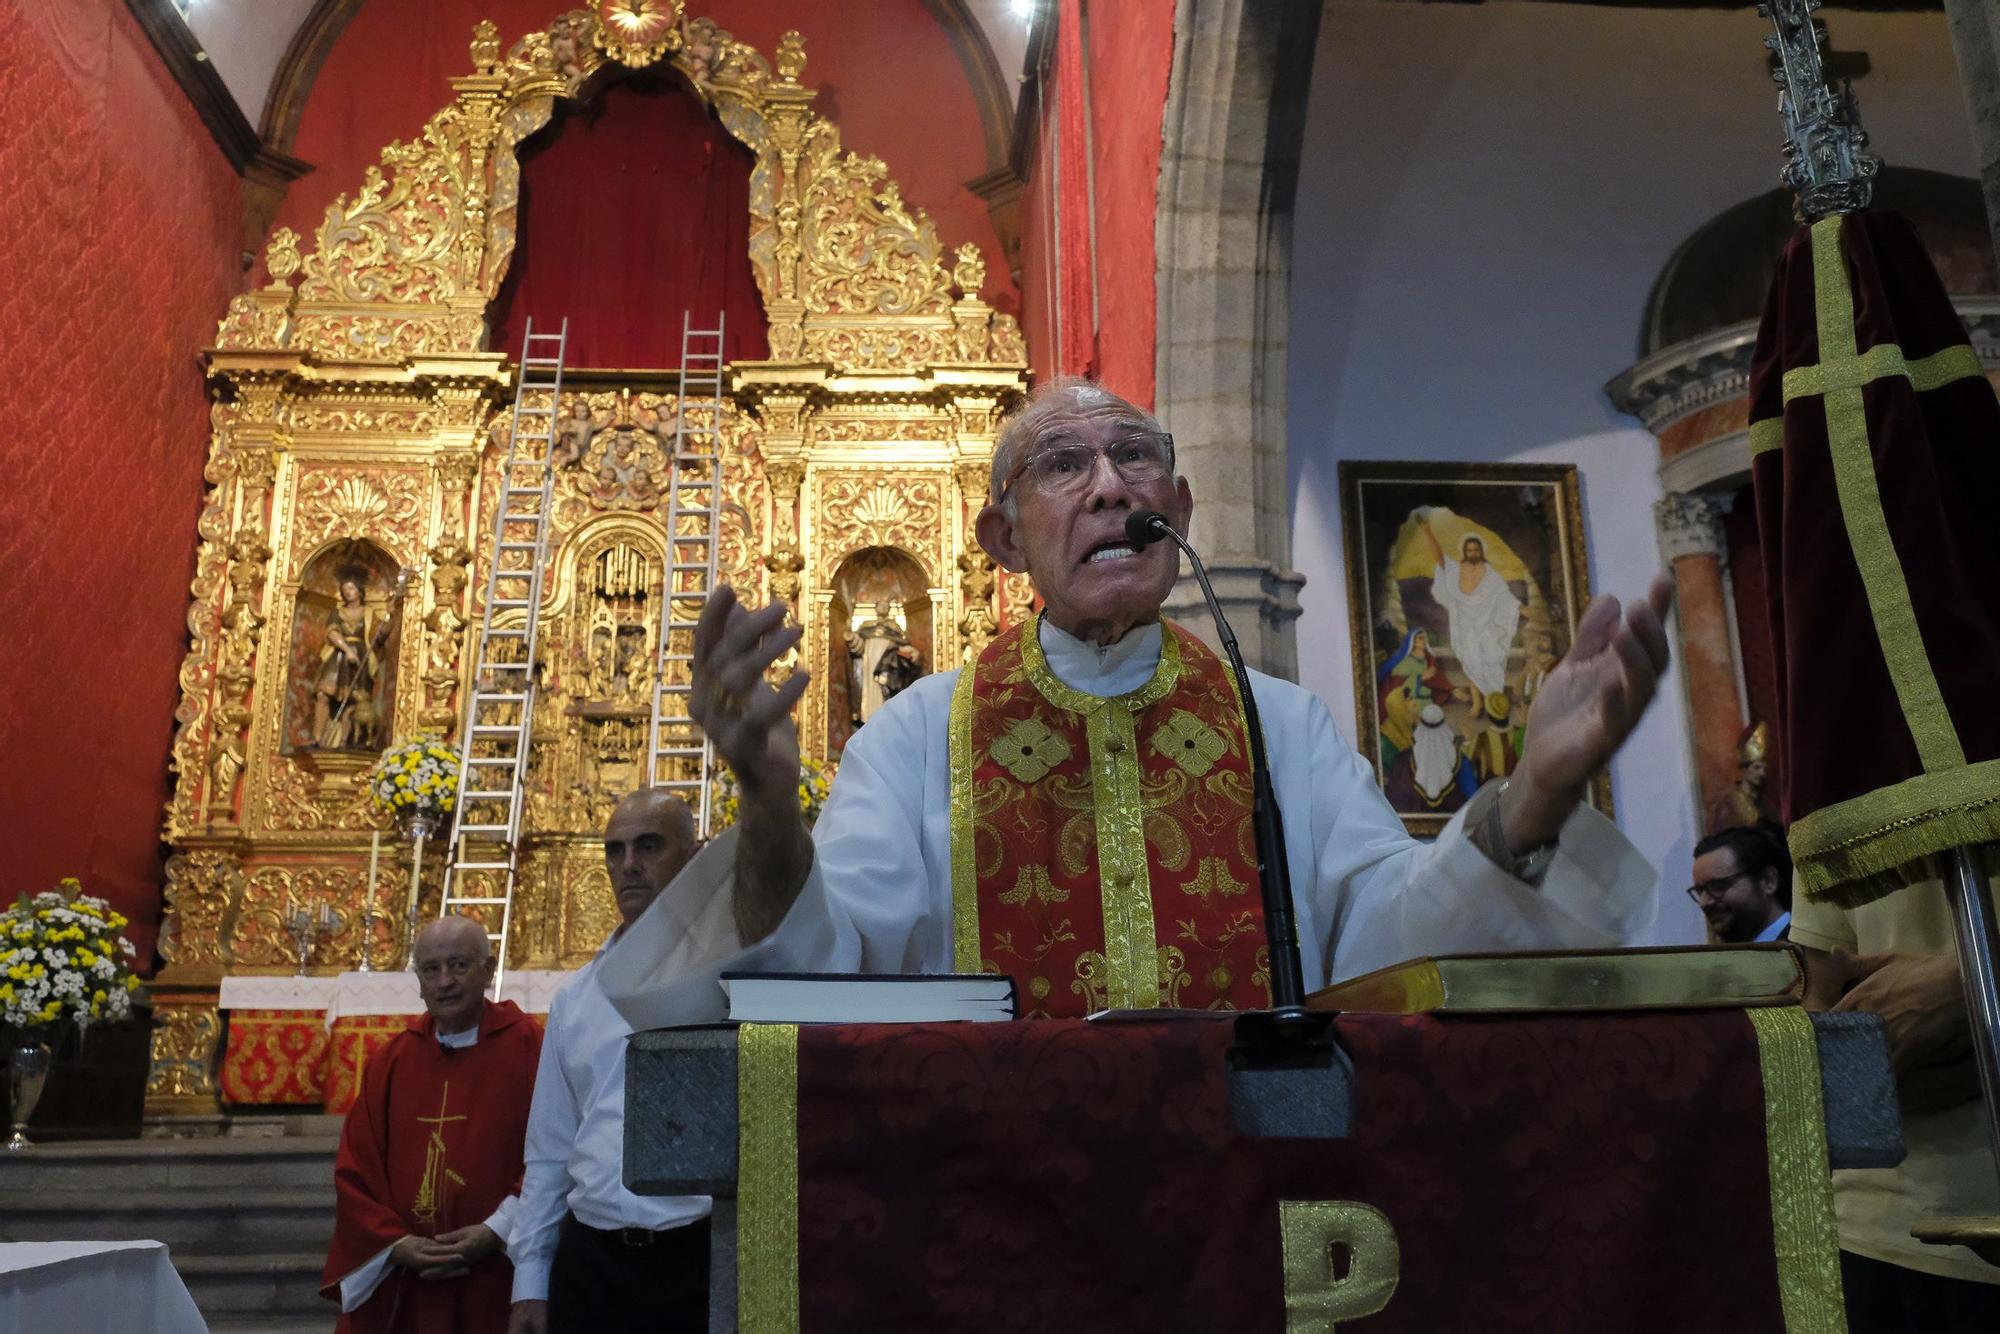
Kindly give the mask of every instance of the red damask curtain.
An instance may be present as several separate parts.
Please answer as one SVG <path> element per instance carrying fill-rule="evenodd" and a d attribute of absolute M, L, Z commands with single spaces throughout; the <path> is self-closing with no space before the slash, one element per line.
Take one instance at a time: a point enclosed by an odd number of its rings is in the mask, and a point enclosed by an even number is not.
<path fill-rule="evenodd" d="M 609 87 L 583 104 L 561 104 L 554 120 L 523 153 L 518 242 L 512 265 L 492 310 L 490 347 L 517 356 L 528 319 L 549 332 L 569 318 L 568 366 L 602 368 L 678 367 L 684 309 L 698 328 L 713 328 L 718 311 L 726 311 L 729 360 L 759 359 L 768 355 L 765 317 L 748 256 L 748 196 L 753 157 L 675 75 L 637 75 Z"/>

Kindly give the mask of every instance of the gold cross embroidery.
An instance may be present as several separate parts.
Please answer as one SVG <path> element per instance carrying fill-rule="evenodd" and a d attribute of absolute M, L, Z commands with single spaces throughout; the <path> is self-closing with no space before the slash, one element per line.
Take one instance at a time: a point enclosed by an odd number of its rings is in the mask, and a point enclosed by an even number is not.
<path fill-rule="evenodd" d="M 441 1098 L 439 1112 L 436 1116 L 415 1118 L 420 1123 L 432 1126 L 426 1153 L 425 1167 L 411 1212 L 414 1218 L 427 1225 L 435 1224 L 442 1187 L 447 1176 L 455 1184 L 463 1185 L 463 1179 L 445 1165 L 446 1147 L 443 1135 L 443 1125 L 449 1122 L 469 1120 L 465 1115 L 448 1115 L 449 1084 L 446 1080 Z"/>

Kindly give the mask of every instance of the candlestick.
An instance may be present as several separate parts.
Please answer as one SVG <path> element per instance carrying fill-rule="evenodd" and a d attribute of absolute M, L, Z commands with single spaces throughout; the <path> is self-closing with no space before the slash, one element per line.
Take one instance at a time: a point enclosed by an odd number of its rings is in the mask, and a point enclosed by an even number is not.
<path fill-rule="evenodd" d="M 372 931 L 375 913 L 376 884 L 380 842 L 380 830 L 371 830 L 371 843 L 365 895 L 359 965 L 359 970 L 365 972 L 372 971 Z"/>

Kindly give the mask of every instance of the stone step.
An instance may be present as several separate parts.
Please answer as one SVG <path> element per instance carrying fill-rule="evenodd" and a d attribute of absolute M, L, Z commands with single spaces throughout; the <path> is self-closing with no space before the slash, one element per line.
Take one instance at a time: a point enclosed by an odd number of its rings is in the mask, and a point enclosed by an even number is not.
<path fill-rule="evenodd" d="M 166 1243 L 179 1255 L 239 1253 L 325 1248 L 332 1236 L 335 1194 L 329 1174 L 323 1185 L 192 1189 L 171 1187 L 130 1190 L 111 1187 L 11 1190 L 0 1181 L 8 1205 L 0 1214 L 0 1240 L 158 1240 Z"/>
<path fill-rule="evenodd" d="M 333 1305 L 319 1296 L 317 1289 L 326 1254 L 323 1250 L 289 1253 L 212 1255 L 174 1254 L 173 1264 L 213 1331 L 225 1328 L 221 1321 L 245 1321 L 244 1329 L 270 1327 L 274 1321 L 305 1321 L 296 1328 L 331 1330 L 336 1314 Z"/>
<path fill-rule="evenodd" d="M 318 1186 L 330 1184 L 337 1136 L 269 1137 L 134 1140 L 41 1145 L 16 1153 L 0 1154 L 0 1196 L 13 1197 L 27 1190 L 97 1189 L 106 1193 L 126 1189 L 208 1189 L 246 1187 Z"/>

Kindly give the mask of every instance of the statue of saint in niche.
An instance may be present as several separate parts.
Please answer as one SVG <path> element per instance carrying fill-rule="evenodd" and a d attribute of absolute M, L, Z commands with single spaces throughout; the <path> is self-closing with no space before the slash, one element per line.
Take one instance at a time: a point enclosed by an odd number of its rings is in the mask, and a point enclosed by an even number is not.
<path fill-rule="evenodd" d="M 367 571 L 359 566 L 340 571 L 337 603 L 326 615 L 313 690 L 311 745 L 322 750 L 378 749 L 381 725 L 378 688 L 382 675 L 382 655 L 396 606 L 370 608 L 365 598 Z M 396 597 L 400 599 L 403 581 L 399 578 Z"/>
<path fill-rule="evenodd" d="M 885 703 L 928 671 L 919 652 L 908 639 L 899 604 L 886 600 L 876 601 L 873 618 L 852 628 L 846 638 L 850 665 L 849 693 L 851 720 L 857 727 L 865 723 Z"/>

